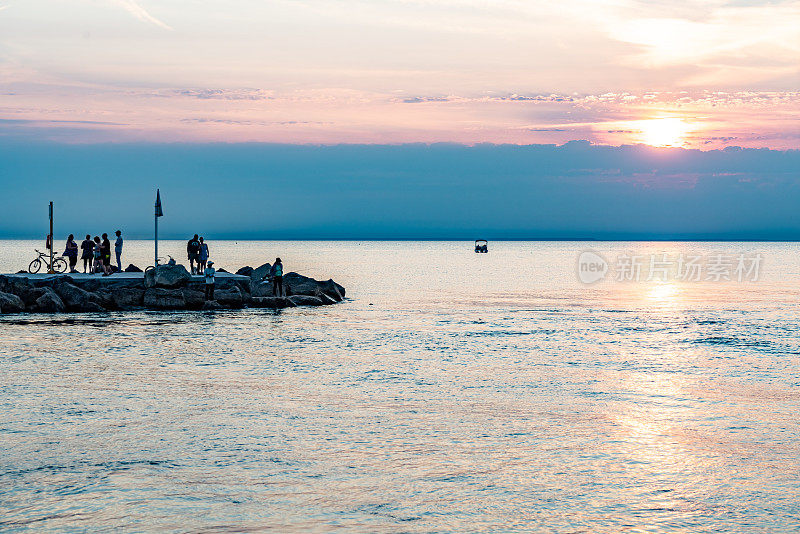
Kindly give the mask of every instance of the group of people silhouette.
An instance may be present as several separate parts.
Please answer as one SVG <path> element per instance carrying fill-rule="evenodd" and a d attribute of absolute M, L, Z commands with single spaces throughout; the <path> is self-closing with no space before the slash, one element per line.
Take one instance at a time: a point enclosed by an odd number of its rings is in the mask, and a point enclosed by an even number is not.
<path fill-rule="evenodd" d="M 187 253 L 190 266 L 191 274 L 203 274 L 207 266 L 209 255 L 209 250 L 208 245 L 204 242 L 204 238 L 195 234 L 187 243 Z"/>
<path fill-rule="evenodd" d="M 114 247 L 116 266 L 112 266 L 111 245 L 107 232 L 93 238 L 88 233 L 85 239 L 79 246 L 72 233 L 68 237 L 63 255 L 68 260 L 70 273 L 77 273 L 78 252 L 81 251 L 80 258 L 83 262 L 83 272 L 88 274 L 101 273 L 106 277 L 117 271 L 122 271 L 121 258 L 124 244 L 121 231 L 117 229 Z M 206 299 L 213 300 L 216 271 L 213 267 L 213 262 L 209 260 L 209 248 L 203 237 L 196 234 L 187 243 L 187 254 L 192 275 L 204 275 L 206 286 Z M 275 262 L 271 267 L 268 276 L 271 280 L 273 285 L 273 296 L 285 296 L 285 291 L 283 285 L 283 265 L 280 258 L 276 258 Z M 48 238 L 48 249 L 51 242 Z"/>
<path fill-rule="evenodd" d="M 86 238 L 79 246 L 72 233 L 68 237 L 63 255 L 68 260 L 70 272 L 75 273 L 79 272 L 76 268 L 78 260 L 78 252 L 81 251 L 80 258 L 83 262 L 83 273 L 101 273 L 105 276 L 110 276 L 114 271 L 111 261 L 111 244 L 107 233 L 103 233 L 102 236 L 96 236 L 92 239 L 91 234 L 86 234 Z M 123 247 L 123 240 L 121 230 L 115 232 L 116 237 L 114 248 L 116 260 L 116 271 L 122 271 L 121 258 Z"/>

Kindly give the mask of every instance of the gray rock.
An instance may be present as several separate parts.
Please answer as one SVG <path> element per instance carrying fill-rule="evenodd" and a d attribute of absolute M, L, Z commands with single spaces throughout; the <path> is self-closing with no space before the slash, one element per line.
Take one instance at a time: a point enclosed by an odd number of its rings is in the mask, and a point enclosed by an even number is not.
<path fill-rule="evenodd" d="M 297 306 L 321 306 L 325 304 L 321 298 L 316 296 L 306 295 L 294 295 L 287 298 Z"/>
<path fill-rule="evenodd" d="M 33 289 L 34 285 L 28 278 L 21 276 L 16 276 L 0 275 L 0 291 L 13 294 L 22 297 L 23 294 Z"/>
<path fill-rule="evenodd" d="M 331 279 L 327 279 L 329 280 L 323 282 L 319 282 L 322 293 L 333 298 L 333 300 L 337 302 L 341 302 L 345 297 L 345 288 L 335 282 Z"/>
<path fill-rule="evenodd" d="M 41 294 L 32 307 L 33 311 L 44 313 L 59 313 L 64 312 L 66 308 L 63 302 L 53 290 L 49 288 L 38 288 L 41 290 Z"/>
<path fill-rule="evenodd" d="M 273 286 L 272 282 L 261 282 L 253 284 L 251 293 L 252 297 L 273 297 Z"/>
<path fill-rule="evenodd" d="M 68 310 L 73 311 L 104 311 L 99 303 L 99 298 L 94 294 L 77 287 L 67 281 L 67 276 L 56 280 L 53 284 L 52 288 L 63 302 Z"/>
<path fill-rule="evenodd" d="M 216 290 L 214 296 L 216 301 L 221 304 L 230 307 L 242 307 L 244 302 L 242 293 L 238 287 L 232 287 L 228 289 Z"/>
<path fill-rule="evenodd" d="M 31 307 L 35 305 L 37 299 L 44 295 L 48 291 L 53 291 L 48 287 L 35 287 L 30 290 L 25 292 L 21 297 L 26 307 Z"/>
<path fill-rule="evenodd" d="M 290 272 L 284 276 L 283 282 L 288 295 L 304 295 L 315 296 L 326 295 L 338 302 L 344 299 L 344 288 L 330 279 L 323 282 L 299 274 L 294 272 Z"/>
<path fill-rule="evenodd" d="M 83 290 L 88 292 L 93 293 L 97 291 L 101 288 L 101 280 L 105 281 L 109 277 L 101 278 L 99 274 L 98 276 L 89 279 L 83 280 L 76 280 L 70 277 L 62 277 L 61 280 L 65 281 Z"/>
<path fill-rule="evenodd" d="M 336 304 L 338 301 L 332 297 L 325 293 L 320 293 L 318 296 L 319 299 L 322 300 L 323 304 L 326 305 Z"/>
<path fill-rule="evenodd" d="M 111 309 L 116 308 L 116 304 L 113 297 L 113 291 L 106 289 L 99 291 L 93 294 L 97 297 L 97 301 L 104 309 Z"/>
<path fill-rule="evenodd" d="M 126 272 L 141 273 L 142 271 L 140 268 L 132 264 L 128 264 L 130 265 L 123 270 Z"/>
<path fill-rule="evenodd" d="M 249 266 L 245 266 L 237 270 L 235 274 L 240 275 L 247 276 L 251 276 L 251 275 L 254 270 L 253 268 Z"/>
<path fill-rule="evenodd" d="M 12 293 L 0 292 L 0 313 L 18 313 L 25 310 L 25 305 L 22 299 L 18 296 Z"/>
<path fill-rule="evenodd" d="M 99 304 L 95 302 L 89 302 L 85 307 L 85 308 L 79 311 L 84 312 L 106 312 L 107 310 L 105 309 Z"/>
<path fill-rule="evenodd" d="M 10 276 L 0 275 L 0 291 L 15 295 L 21 298 L 26 305 L 32 305 L 40 295 L 40 293 L 35 292 L 35 286 L 30 280 L 25 277 L 17 276 Z"/>
<path fill-rule="evenodd" d="M 158 267 L 149 270 L 145 273 L 144 284 L 146 288 L 160 287 L 163 288 L 173 288 L 185 286 L 191 280 L 191 276 L 184 266 L 180 265 L 159 265 Z"/>
<path fill-rule="evenodd" d="M 205 297 L 205 292 L 197 289 L 191 288 L 183 288 L 182 291 L 185 302 L 187 307 L 194 308 L 201 308 L 204 304 L 206 302 Z"/>
<path fill-rule="evenodd" d="M 273 308 L 275 309 L 291 307 L 295 307 L 297 305 L 287 297 L 278 297 L 267 296 L 263 297 L 253 297 L 249 303 L 251 307 L 260 308 Z"/>
<path fill-rule="evenodd" d="M 137 288 L 126 288 L 114 289 L 111 294 L 115 307 L 123 310 L 137 308 L 143 306 L 144 296 L 145 290 Z"/>
<path fill-rule="evenodd" d="M 266 263 L 253 270 L 250 275 L 252 281 L 254 285 L 263 280 L 270 273 L 271 267 L 271 263 Z"/>
<path fill-rule="evenodd" d="M 144 305 L 149 308 L 160 309 L 182 309 L 186 308 L 186 302 L 183 293 L 180 289 L 169 289 L 152 287 L 145 291 L 143 299 Z"/>
<path fill-rule="evenodd" d="M 200 310 L 206 311 L 210 311 L 223 309 L 222 305 L 215 301 L 205 301 L 202 306 Z"/>

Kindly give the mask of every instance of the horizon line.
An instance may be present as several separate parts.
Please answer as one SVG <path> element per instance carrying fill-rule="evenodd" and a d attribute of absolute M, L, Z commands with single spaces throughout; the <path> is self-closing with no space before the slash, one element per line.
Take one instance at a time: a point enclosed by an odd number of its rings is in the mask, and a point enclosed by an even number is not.
<path fill-rule="evenodd" d="M 766 150 L 780 152 L 799 152 L 800 148 L 746 147 L 735 145 L 707 149 L 667 145 L 661 146 L 642 143 L 627 143 L 619 144 L 601 143 L 585 139 L 573 139 L 560 143 L 522 143 L 504 142 L 500 143 L 488 141 L 469 143 L 453 141 L 437 141 L 433 142 L 419 141 L 394 142 L 347 142 L 329 143 L 297 142 L 293 143 L 262 141 L 157 141 L 135 140 L 77 141 L 67 141 L 63 140 L 18 138 L 8 136 L 4 139 L 11 143 L 16 141 L 26 145 L 38 144 L 71 147 L 97 146 L 257 146 L 300 147 L 334 148 L 339 147 L 398 147 L 419 146 L 424 147 L 447 146 L 467 148 L 485 147 L 550 147 L 561 148 L 571 144 L 583 144 L 594 147 L 625 148 L 643 148 L 653 150 L 677 150 L 703 152 L 750 150 Z"/>

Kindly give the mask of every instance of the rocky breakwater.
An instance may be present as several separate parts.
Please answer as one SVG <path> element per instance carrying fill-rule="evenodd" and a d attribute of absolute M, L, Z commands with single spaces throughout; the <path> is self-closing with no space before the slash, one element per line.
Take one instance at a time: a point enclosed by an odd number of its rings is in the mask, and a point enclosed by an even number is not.
<path fill-rule="evenodd" d="M 317 306 L 334 304 L 345 299 L 345 289 L 331 280 L 321 282 L 294 272 L 284 276 L 285 296 L 272 296 L 272 283 L 264 279 L 271 265 L 266 264 L 256 269 L 248 267 L 239 270 L 237 274 L 217 273 L 214 301 L 205 301 L 203 277 L 193 276 L 181 265 L 166 265 L 141 273 L 128 272 L 105 277 L 97 275 L 0 275 L 0 313 L 38 313 L 93 312 L 139 310 L 198 310 L 233 309 L 250 307 L 283 308 L 299 306 Z"/>

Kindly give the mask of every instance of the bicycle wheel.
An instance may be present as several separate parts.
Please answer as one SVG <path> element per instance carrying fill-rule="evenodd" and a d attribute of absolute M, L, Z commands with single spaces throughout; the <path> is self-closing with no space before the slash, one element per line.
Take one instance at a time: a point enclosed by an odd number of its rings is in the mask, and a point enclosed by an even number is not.
<path fill-rule="evenodd" d="M 145 268 L 144 272 L 146 273 L 155 268 L 154 266 L 149 266 Z"/>
<path fill-rule="evenodd" d="M 62 258 L 56 258 L 53 263 L 53 268 L 54 272 L 59 273 L 63 273 L 67 271 L 68 265 L 66 260 Z"/>
<path fill-rule="evenodd" d="M 32 274 L 38 273 L 41 267 L 41 262 L 38 258 L 34 260 L 29 264 L 28 272 Z"/>

